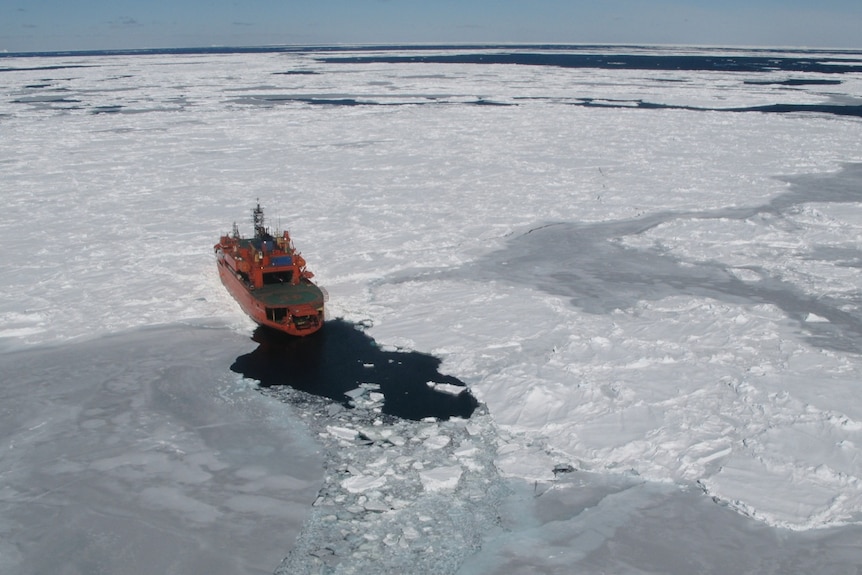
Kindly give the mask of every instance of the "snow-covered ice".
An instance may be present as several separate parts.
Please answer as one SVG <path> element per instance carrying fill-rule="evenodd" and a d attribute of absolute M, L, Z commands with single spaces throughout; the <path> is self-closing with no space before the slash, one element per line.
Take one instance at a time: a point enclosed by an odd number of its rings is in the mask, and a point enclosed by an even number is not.
<path fill-rule="evenodd" d="M 246 54 L 153 54 L 0 58 L 0 180 L 4 198 L 0 227 L 0 346 L 16 377 L 4 377 L 0 528 L 18 538 L 0 537 L 0 565 L 25 570 L 44 543 L 19 503 L 28 497 L 94 507 L 88 520 L 112 510 L 110 485 L 125 485 L 136 497 L 120 514 L 173 517 L 147 531 L 189 534 L 217 565 L 232 535 L 217 517 L 288 519 L 282 544 L 249 568 L 296 573 L 296 564 L 349 574 L 383 556 L 394 573 L 429 544 L 439 552 L 415 564 L 435 573 L 586 572 L 729 572 L 768 564 L 790 573 L 784 558 L 820 557 L 824 572 L 844 572 L 862 558 L 848 547 L 862 524 L 861 400 L 862 124 L 862 72 L 638 69 L 437 62 L 336 61 L 353 53 L 343 49 L 324 62 L 316 51 Z M 380 415 L 381 392 L 353 382 L 355 410 L 293 394 L 243 395 L 279 437 L 298 437 L 298 428 L 281 429 L 276 412 L 292 417 L 322 452 L 324 471 L 297 479 L 262 453 L 274 444 L 249 423 L 240 433 L 246 446 L 260 440 L 260 460 L 235 461 L 191 431 L 243 412 L 230 401 L 199 422 L 224 389 L 244 382 L 226 366 L 250 349 L 251 325 L 218 282 L 210 250 L 218 235 L 245 218 L 256 198 L 286 228 L 329 295 L 329 315 L 359 325 L 384 350 L 416 351 L 441 357 L 440 371 L 464 381 L 484 406 L 470 421 L 392 421 Z M 99 357 L 98 351 L 152 326 L 193 330 L 208 324 L 223 354 L 181 359 L 151 338 Z M 169 391 L 162 404 L 147 403 L 145 379 L 166 370 L 165 381 L 180 381 L 204 365 L 212 386 Z M 61 364 L 41 360 L 77 350 L 98 359 L 89 375 L 66 375 Z M 63 540 L 54 559 L 75 548 L 112 549 L 54 523 L 50 535 Z M 648 537 L 662 529 L 696 551 L 664 562 L 643 559 L 670 552 Z M 859 53 L 755 52 L 768 58 L 812 57 L 834 65 L 860 63 Z M 143 380 L 113 393 L 128 406 L 111 408 L 105 389 L 133 376 Z M 34 448 L 40 436 L 64 439 L 48 458 Z M 690 49 L 685 54 L 746 57 L 741 51 Z M 708 543 L 717 540 L 741 552 L 722 554 Z M 294 494 L 271 507 L 263 502 L 280 493 Z M 643 49 L 638 54 L 663 55 L 672 49 Z M 435 392 L 460 391 L 431 381 Z"/>

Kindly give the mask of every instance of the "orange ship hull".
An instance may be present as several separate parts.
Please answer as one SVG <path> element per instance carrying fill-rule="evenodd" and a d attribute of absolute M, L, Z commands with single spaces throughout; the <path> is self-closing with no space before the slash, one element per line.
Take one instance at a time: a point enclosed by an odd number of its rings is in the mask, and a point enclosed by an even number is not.
<path fill-rule="evenodd" d="M 295 336 L 309 335 L 319 330 L 324 324 L 324 291 L 311 281 L 312 273 L 305 268 L 305 261 L 293 246 L 287 231 L 278 237 L 271 235 L 263 225 L 263 214 L 259 204 L 254 211 L 255 237 L 250 239 L 240 237 L 235 225 L 233 235 L 222 236 L 218 244 L 214 246 L 220 278 L 223 284 L 245 313 L 258 324 Z"/>

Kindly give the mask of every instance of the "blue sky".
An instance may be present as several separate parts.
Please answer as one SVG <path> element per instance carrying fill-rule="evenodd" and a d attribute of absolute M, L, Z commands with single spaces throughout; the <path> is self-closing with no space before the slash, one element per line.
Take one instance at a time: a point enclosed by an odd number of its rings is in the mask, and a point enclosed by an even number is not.
<path fill-rule="evenodd" d="M 862 0 L 521 0 L 305 0 L 0 0 L 0 52 L 218 46 L 251 46 L 277 44 L 406 43 L 460 43 L 483 42 L 516 43 L 643 43 L 862 48 Z"/>

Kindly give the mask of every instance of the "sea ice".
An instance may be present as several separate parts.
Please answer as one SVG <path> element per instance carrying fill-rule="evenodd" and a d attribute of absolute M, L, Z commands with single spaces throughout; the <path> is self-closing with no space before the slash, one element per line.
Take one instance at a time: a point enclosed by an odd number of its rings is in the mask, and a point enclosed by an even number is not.
<path fill-rule="evenodd" d="M 299 242 L 318 280 L 330 292 L 329 316 L 362 325 L 383 350 L 410 349 L 439 355 L 443 371 L 463 380 L 485 405 L 472 421 L 392 422 L 380 412 L 382 398 L 357 380 L 353 410 L 321 401 L 319 414 L 304 416 L 327 457 L 325 485 L 283 572 L 329 568 L 452 573 L 492 529 L 505 486 L 551 482 L 555 468 L 638 481 L 629 494 L 600 502 L 612 515 L 572 513 L 560 539 L 527 551 L 515 528 L 491 562 L 509 574 L 515 567 L 680 573 L 738 570 L 739 562 L 785 570 L 794 556 L 801 572 L 846 572 L 844 540 L 857 542 L 862 470 L 853 450 L 862 424 L 859 296 L 862 154 L 858 117 L 817 112 L 742 112 L 749 107 L 855 102 L 862 92 L 858 73 L 839 75 L 840 84 L 781 84 L 795 73 L 601 69 L 516 65 L 323 62 L 315 51 L 283 53 L 4 57 L 0 119 L 10 137 L 0 140 L 0 180 L 6 191 L 0 233 L 0 346 L 8 359 L 16 349 L 63 355 L 72 344 L 150 326 L 204 325 L 248 336 L 254 328 L 219 284 L 210 249 L 258 197 Z M 152 387 L 154 381 L 193 381 L 224 357 L 219 345 L 168 361 L 150 355 L 150 342 L 105 357 L 89 352 L 79 373 L 47 363 L 4 388 L 6 465 L 0 558 L 44 573 L 78 565 L 76 551 L 116 561 L 124 549 L 80 548 L 58 521 L 46 532 L 16 502 L 66 505 L 65 518 L 129 535 L 130 546 L 160 558 L 196 550 L 202 573 L 234 567 L 246 557 L 223 554 L 236 529 L 216 515 L 247 521 L 292 474 L 279 467 L 272 485 L 251 478 L 278 462 L 279 442 L 254 445 L 259 413 L 232 425 L 209 420 L 200 398 L 183 388 Z M 139 539 L 123 494 L 130 491 L 157 521 L 167 512 L 189 538 L 166 540 L 173 528 L 145 528 L 158 543 Z M 453 490 L 424 491 L 419 473 L 458 466 L 462 473 Z M 699 552 L 667 564 L 656 531 Z M 84 372 L 103 375 L 103 398 L 82 391 Z M 816 531 L 778 544 L 769 526 Z M 89 475 L 125 486 L 119 492 L 88 490 Z M 342 483 L 352 477 L 386 482 L 352 494 Z M 277 553 L 256 539 L 254 571 Z M 88 455 L 71 445 L 96 439 L 109 451 Z M 746 56 L 745 52 L 690 47 L 685 54 Z M 818 53 L 817 59 L 855 61 L 858 55 Z M 770 57 L 809 57 L 811 52 L 767 51 Z M 578 558 L 564 555 L 566 539 L 578 541 Z M 139 411 L 157 399 L 156 415 L 138 420 Z M 647 55 L 681 49 L 625 47 Z M 807 80 L 835 80 L 835 74 L 806 72 Z M 72 456 L 38 451 L 68 444 Z M 715 518 L 716 530 L 685 518 Z M 535 499 L 555 500 L 557 487 Z M 37 560 L 47 539 L 53 552 Z M 522 555 L 505 559 L 508 544 Z M 639 517 L 630 529 L 620 517 Z"/>

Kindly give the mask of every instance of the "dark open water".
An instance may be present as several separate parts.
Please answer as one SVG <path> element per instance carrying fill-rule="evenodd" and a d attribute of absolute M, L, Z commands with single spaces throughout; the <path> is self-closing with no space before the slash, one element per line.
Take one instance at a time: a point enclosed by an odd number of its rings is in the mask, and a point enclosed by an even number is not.
<path fill-rule="evenodd" d="M 286 385 L 298 390 L 331 399 L 350 408 L 351 400 L 347 393 L 362 384 L 378 386 L 384 397 L 382 413 L 405 419 L 419 420 L 428 417 L 444 420 L 454 417 L 468 418 L 478 406 L 477 402 L 458 378 L 438 373 L 440 360 L 433 356 L 413 351 L 386 351 L 354 324 L 337 319 L 327 321 L 322 330 L 304 338 L 291 337 L 265 328 L 257 328 L 252 339 L 259 345 L 254 351 L 238 357 L 231 367 L 233 371 L 260 382 L 263 387 Z M 464 388 L 458 395 L 436 390 L 428 382 Z"/>
<path fill-rule="evenodd" d="M 684 55 L 673 48 L 648 48 L 640 46 L 552 45 L 491 45 L 431 45 L 222 47 L 54 52 L 0 53 L 0 59 L 28 57 L 78 57 L 218 54 L 297 53 L 314 55 L 320 64 L 429 64 L 514 65 L 586 69 L 738 73 L 764 75 L 763 79 L 745 79 L 744 84 L 773 85 L 784 88 L 801 88 L 805 86 L 834 86 L 842 84 L 842 76 L 862 73 L 862 50 L 831 51 L 810 49 L 777 50 L 773 49 L 742 49 L 722 48 L 720 55 L 707 49 L 687 48 Z M 597 101 L 590 98 L 576 98 L 570 104 L 575 106 L 638 109 L 677 109 L 703 111 L 778 113 L 813 113 L 862 117 L 862 105 L 856 101 L 829 101 L 813 104 L 779 102 L 749 107 L 709 108 L 673 105 L 639 100 L 631 102 Z M 300 98 L 303 103 L 333 106 L 382 105 L 372 100 L 358 100 L 351 98 Z M 98 66 L 98 60 L 91 64 L 84 62 L 48 64 L 41 63 L 32 67 L 0 67 L 0 72 L 27 70 L 52 70 Z M 280 74 L 319 72 L 287 70 Z M 117 112 L 121 110 L 112 108 L 93 113 Z M 480 100 L 474 104 L 487 105 L 495 102 Z M 777 71 L 781 77 L 768 77 Z M 829 77 L 811 77 L 815 74 Z"/>

